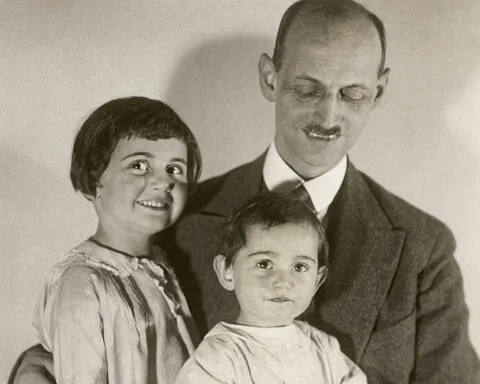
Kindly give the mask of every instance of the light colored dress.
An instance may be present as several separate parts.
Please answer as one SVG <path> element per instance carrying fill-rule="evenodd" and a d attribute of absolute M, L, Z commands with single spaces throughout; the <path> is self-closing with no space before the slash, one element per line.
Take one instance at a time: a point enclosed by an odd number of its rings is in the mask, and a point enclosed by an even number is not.
<path fill-rule="evenodd" d="M 272 384 L 308 383 L 313 384 L 366 384 L 367 380 L 363 372 L 346 356 L 341 352 L 338 341 L 334 338 L 302 321 L 295 321 L 290 325 L 282 327 L 263 328 L 224 323 L 220 322 L 207 334 L 192 357 L 185 364 L 177 378 L 176 384 L 202 383 L 245 384 L 253 383 Z"/>
<path fill-rule="evenodd" d="M 44 288 L 34 316 L 34 324 L 44 348 L 53 354 L 56 383 L 110 383 L 115 384 L 154 383 L 173 383 L 181 367 L 194 350 L 197 338 L 195 328 L 186 302 L 172 269 L 168 266 L 161 252 L 156 251 L 152 259 L 128 257 L 100 246 L 87 240 L 67 253 L 66 258 L 54 267 Z"/>

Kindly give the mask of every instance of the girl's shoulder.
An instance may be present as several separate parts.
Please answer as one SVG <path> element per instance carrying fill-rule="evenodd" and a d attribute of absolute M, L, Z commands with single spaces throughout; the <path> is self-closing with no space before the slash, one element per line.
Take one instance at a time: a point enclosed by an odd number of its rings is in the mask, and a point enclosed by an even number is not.
<path fill-rule="evenodd" d="M 95 250 L 95 245 L 86 239 L 85 241 L 81 243 L 64 254 L 64 259 L 54 265 L 49 274 L 48 279 L 50 287 L 56 286 L 63 281 L 84 281 L 89 282 L 100 279 L 105 280 L 106 276 L 105 272 L 116 274 L 117 270 L 97 257 Z"/>

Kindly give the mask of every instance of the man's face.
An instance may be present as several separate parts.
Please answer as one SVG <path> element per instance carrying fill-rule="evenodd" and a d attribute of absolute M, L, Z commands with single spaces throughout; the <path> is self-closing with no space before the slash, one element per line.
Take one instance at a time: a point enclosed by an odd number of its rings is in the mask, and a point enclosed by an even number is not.
<path fill-rule="evenodd" d="M 308 25 L 295 28 L 289 34 L 286 40 L 286 49 L 280 70 L 271 77 L 271 94 L 265 96 L 271 101 L 275 101 L 276 119 L 276 128 L 275 143 L 282 158 L 298 173 L 306 179 L 315 177 L 327 171 L 337 164 L 357 140 L 380 96 L 386 83 L 387 75 L 378 77 L 378 70 L 381 58 L 381 47 L 377 32 L 373 26 L 366 24 L 362 29 L 336 23 L 332 25 L 322 26 L 322 31 Z M 259 68 L 262 72 L 262 58 Z M 268 57 L 266 65 L 269 69 Z"/>
<path fill-rule="evenodd" d="M 259 224 L 247 227 L 246 238 L 246 244 L 236 254 L 232 265 L 225 269 L 231 280 L 230 290 L 234 288 L 241 310 L 237 320 L 238 324 L 267 327 L 288 325 L 307 308 L 314 294 L 326 275 L 326 268 L 318 268 L 318 256 L 319 238 L 314 229 L 306 225 L 290 224 L 285 224 L 267 229 Z"/>

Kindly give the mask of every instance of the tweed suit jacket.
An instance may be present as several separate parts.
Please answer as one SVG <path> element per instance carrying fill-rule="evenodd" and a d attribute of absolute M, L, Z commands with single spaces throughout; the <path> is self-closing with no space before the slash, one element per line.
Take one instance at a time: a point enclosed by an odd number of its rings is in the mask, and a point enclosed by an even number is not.
<path fill-rule="evenodd" d="M 468 312 L 465 302 L 461 274 L 453 255 L 455 243 L 452 233 L 444 224 L 388 192 L 349 163 L 343 184 L 328 212 L 328 225 L 327 236 L 331 250 L 328 279 L 315 296 L 311 310 L 303 319 L 338 338 L 343 351 L 366 372 L 370 383 L 447 383 L 451 384 L 480 383 L 479 362 L 468 336 Z M 212 266 L 219 242 L 219 234 L 226 215 L 262 189 L 263 156 L 250 163 L 239 167 L 225 174 L 201 183 L 191 197 L 184 216 L 170 232 L 164 232 L 162 241 L 169 250 L 176 271 L 200 331 L 202 335 L 219 321 L 233 321 L 238 313 L 238 308 L 234 295 L 224 290 L 218 282 Z"/>

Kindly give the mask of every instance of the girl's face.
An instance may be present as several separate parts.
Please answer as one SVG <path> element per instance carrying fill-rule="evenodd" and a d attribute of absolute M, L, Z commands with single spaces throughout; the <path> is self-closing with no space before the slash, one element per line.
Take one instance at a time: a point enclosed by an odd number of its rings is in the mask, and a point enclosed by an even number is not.
<path fill-rule="evenodd" d="M 188 191 L 187 176 L 187 148 L 185 143 L 175 138 L 154 140 L 133 137 L 129 139 L 121 139 L 118 143 L 112 154 L 108 165 L 100 179 L 100 185 L 96 190 L 96 196 L 93 202 L 99 218 L 99 230 L 111 237 L 124 236 L 128 238 L 137 234 L 141 236 L 149 236 L 170 226 L 177 220 L 185 205 Z"/>

